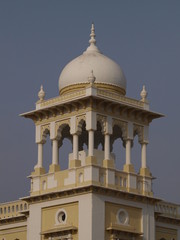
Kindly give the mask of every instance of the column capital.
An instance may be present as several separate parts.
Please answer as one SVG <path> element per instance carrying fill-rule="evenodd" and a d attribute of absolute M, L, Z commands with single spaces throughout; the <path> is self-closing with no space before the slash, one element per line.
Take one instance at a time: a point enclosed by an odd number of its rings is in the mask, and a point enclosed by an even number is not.
<path fill-rule="evenodd" d="M 106 119 L 105 126 L 105 130 L 104 134 L 107 135 L 107 134 L 110 135 L 113 133 L 112 122 L 112 117 L 108 116 Z"/>
<path fill-rule="evenodd" d="M 97 130 L 97 113 L 92 111 L 88 111 L 90 112 L 86 112 L 86 130 L 88 131 L 92 130 L 93 131 Z"/>

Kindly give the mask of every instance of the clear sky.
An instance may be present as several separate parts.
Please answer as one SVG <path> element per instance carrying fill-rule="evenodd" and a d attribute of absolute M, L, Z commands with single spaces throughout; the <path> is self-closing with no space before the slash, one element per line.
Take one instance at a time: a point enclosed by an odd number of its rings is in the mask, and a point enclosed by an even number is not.
<path fill-rule="evenodd" d="M 37 160 L 37 147 L 35 143 L 35 134 L 33 121 L 17 116 L 21 113 L 34 109 L 40 85 L 43 84 L 47 98 L 58 96 L 58 78 L 64 66 L 71 60 L 82 53 L 88 46 L 89 35 L 92 20 L 95 24 L 97 44 L 102 52 L 116 61 L 123 68 L 127 81 L 127 96 L 138 99 L 143 84 L 146 84 L 151 110 L 163 113 L 167 117 L 152 121 L 150 129 L 150 142 L 148 146 L 148 164 L 155 178 L 153 186 L 155 195 L 169 201 L 180 203 L 180 96 L 180 81 L 179 77 L 180 67 L 180 0 L 153 0 L 149 1 L 139 0 L 134 1 L 126 0 L 93 0 L 89 1 L 85 0 L 63 0 L 59 1 L 37 0 L 28 1 L 24 0 L 0 0 L 0 7 L 0 124 L 0 202 L 14 200 L 29 195 L 30 181 L 26 177 L 32 172 Z M 139 147 L 135 147 L 137 151 L 133 151 L 133 163 L 139 167 L 140 161 Z M 50 162 L 50 153 L 45 149 L 46 159 Z"/>

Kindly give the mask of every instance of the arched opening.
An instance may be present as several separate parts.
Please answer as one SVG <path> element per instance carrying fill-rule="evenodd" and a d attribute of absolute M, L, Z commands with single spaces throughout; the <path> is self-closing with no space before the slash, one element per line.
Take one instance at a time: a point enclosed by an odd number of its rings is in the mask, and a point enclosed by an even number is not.
<path fill-rule="evenodd" d="M 88 149 L 88 131 L 86 129 L 86 122 L 83 120 L 81 120 L 79 124 L 79 129 L 81 133 L 80 134 L 78 140 L 79 138 L 79 151 L 85 150 L 86 152 Z"/>
<path fill-rule="evenodd" d="M 44 139 L 43 143 L 44 141 L 43 148 L 43 166 L 46 172 L 50 171 L 49 170 L 49 166 L 51 165 L 52 161 L 52 146 L 50 138 L 50 133 L 48 129 L 46 129 L 43 134 L 43 141 Z"/>
<path fill-rule="evenodd" d="M 96 149 L 104 151 L 104 136 L 102 132 L 102 123 L 99 121 L 97 121 L 97 129 L 94 134 L 94 149 Z"/>
<path fill-rule="evenodd" d="M 115 165 L 117 169 L 122 170 L 125 163 L 125 148 L 123 143 L 122 134 L 122 130 L 120 126 L 116 125 L 114 125 L 113 128 L 113 133 L 110 138 L 110 147 L 111 151 L 115 156 Z"/>
<path fill-rule="evenodd" d="M 135 135 L 134 137 L 133 144 L 131 152 L 131 161 L 134 166 L 135 172 L 138 173 L 140 168 L 141 168 L 141 144 L 139 142 L 139 138 L 137 134 L 133 134 Z"/>
<path fill-rule="evenodd" d="M 59 162 L 61 170 L 64 170 L 68 168 L 69 156 L 69 155 L 72 151 L 72 135 L 70 133 L 70 128 L 68 124 L 64 124 L 60 126 L 58 130 L 59 142 L 58 140 L 59 154 Z"/>

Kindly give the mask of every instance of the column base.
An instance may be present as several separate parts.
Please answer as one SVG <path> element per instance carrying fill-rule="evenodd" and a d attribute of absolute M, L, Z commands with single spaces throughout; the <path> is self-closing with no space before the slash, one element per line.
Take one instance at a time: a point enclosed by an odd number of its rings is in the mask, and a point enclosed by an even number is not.
<path fill-rule="evenodd" d="M 42 175 L 46 173 L 44 168 L 42 167 L 35 167 L 34 170 L 35 171 L 30 174 L 32 175 L 36 175 L 37 176 Z"/>
<path fill-rule="evenodd" d="M 81 160 L 74 159 L 76 160 L 70 160 L 69 164 L 69 168 L 71 168 L 80 167 L 81 165 Z"/>
<path fill-rule="evenodd" d="M 59 171 L 60 171 L 60 166 L 56 164 L 51 164 L 49 167 L 49 173 L 53 173 Z"/>
<path fill-rule="evenodd" d="M 134 167 L 132 164 L 125 164 L 123 167 L 123 171 L 130 173 L 134 173 L 135 172 Z"/>
<path fill-rule="evenodd" d="M 89 156 L 87 157 L 86 158 L 86 162 L 85 160 L 86 164 L 87 165 L 97 165 L 97 160 L 95 156 Z"/>
<path fill-rule="evenodd" d="M 103 167 L 108 168 L 113 168 L 113 170 L 115 166 L 114 165 L 114 161 L 113 160 L 105 159 L 103 161 Z"/>
<path fill-rule="evenodd" d="M 142 176 L 152 177 L 152 175 L 149 169 L 147 168 L 140 168 L 140 173 L 138 173 Z"/>

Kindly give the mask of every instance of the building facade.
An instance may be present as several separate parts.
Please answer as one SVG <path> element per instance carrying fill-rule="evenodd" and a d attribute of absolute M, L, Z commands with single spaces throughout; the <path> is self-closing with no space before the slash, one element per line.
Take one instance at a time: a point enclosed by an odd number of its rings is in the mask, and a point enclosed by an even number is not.
<path fill-rule="evenodd" d="M 103 240 L 180 240 L 180 209 L 178 205 L 162 201 L 153 195 L 152 183 L 153 177 L 147 165 L 146 156 L 146 148 L 149 140 L 148 135 L 150 121 L 163 116 L 161 114 L 151 111 L 147 99 L 147 93 L 144 86 L 141 95 L 141 100 L 131 99 L 126 96 L 126 80 L 122 70 L 118 64 L 101 53 L 96 45 L 94 26 L 92 23 L 89 46 L 84 53 L 67 64 L 61 73 L 59 79 L 59 96 L 45 101 L 45 93 L 42 86 L 38 95 L 39 99 L 35 110 L 22 114 L 23 117 L 33 119 L 36 130 L 36 141 L 38 148 L 37 164 L 30 176 L 31 186 L 30 195 L 14 202 L 0 204 L 0 240 Z M 116 166 L 116 156 L 112 153 L 114 141 L 121 139 L 126 153 L 123 169 L 119 170 Z M 67 169 L 61 171 L 61 157 L 59 151 L 65 138 L 71 141 L 73 149 L 69 156 Z M 137 173 L 131 161 L 131 152 L 135 136 L 139 137 L 138 141 L 141 146 L 141 167 Z M 52 152 L 52 161 L 46 173 L 43 163 L 43 150 L 48 134 L 51 140 Z"/>

